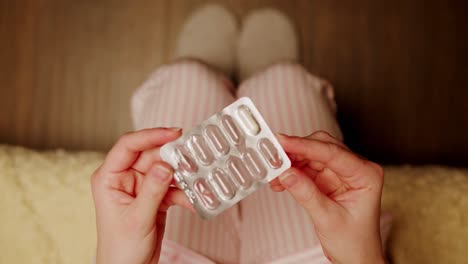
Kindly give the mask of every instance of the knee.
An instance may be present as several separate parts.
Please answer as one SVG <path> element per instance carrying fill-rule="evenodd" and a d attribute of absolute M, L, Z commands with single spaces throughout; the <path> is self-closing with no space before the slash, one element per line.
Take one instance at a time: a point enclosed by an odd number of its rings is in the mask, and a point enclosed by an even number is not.
<path fill-rule="evenodd" d="M 169 90 L 173 85 L 182 88 L 181 85 L 187 86 L 190 86 L 190 80 L 200 79 L 201 78 L 206 81 L 211 82 L 219 81 L 220 78 L 217 72 L 202 62 L 194 59 L 181 59 L 172 63 L 160 67 L 153 72 L 149 77 L 132 95 L 132 104 L 136 103 L 144 98 L 147 98 L 148 94 L 153 94 L 161 88 L 168 87 Z M 189 85 L 181 83 L 189 78 Z"/>
<path fill-rule="evenodd" d="M 283 85 L 287 87 L 289 91 L 293 92 L 295 91 L 310 90 L 310 75 L 306 69 L 301 65 L 297 62 L 283 61 L 271 65 L 254 75 L 250 78 L 241 84 L 240 91 L 252 89 L 259 89 L 255 86 L 257 86 L 258 81 L 269 80 L 274 83 L 278 85 Z M 266 85 L 265 89 L 270 89 L 269 85 Z"/>
<path fill-rule="evenodd" d="M 300 64 L 296 62 L 288 61 L 282 61 L 284 62 L 279 62 L 271 65 L 266 68 L 258 74 L 268 77 L 271 77 L 280 74 L 289 73 L 287 74 L 296 79 L 300 79 L 305 77 L 308 73 L 306 69 Z"/>
<path fill-rule="evenodd" d="M 294 80 L 295 85 L 288 88 L 300 89 L 317 94 L 322 94 L 329 102 L 334 112 L 336 110 L 336 106 L 334 100 L 334 92 L 333 88 L 329 82 L 307 71 L 301 64 L 294 62 L 279 62 L 281 63 L 274 64 L 264 70 L 263 75 L 267 78 L 279 78 L 276 76 L 284 76 L 280 78 L 287 82 Z"/>

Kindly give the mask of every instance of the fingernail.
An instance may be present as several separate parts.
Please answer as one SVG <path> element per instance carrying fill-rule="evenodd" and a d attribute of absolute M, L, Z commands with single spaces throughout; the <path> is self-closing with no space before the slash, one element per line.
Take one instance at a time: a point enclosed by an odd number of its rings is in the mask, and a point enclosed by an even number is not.
<path fill-rule="evenodd" d="M 168 127 L 170 128 L 166 128 L 172 131 L 177 132 L 182 130 L 182 128 L 178 127 Z"/>
<path fill-rule="evenodd" d="M 169 180 L 172 172 L 172 170 L 171 170 L 166 167 L 162 165 L 155 165 L 154 169 L 152 171 L 152 175 L 158 180 L 162 182 L 165 182 Z"/>
<path fill-rule="evenodd" d="M 286 187 L 290 187 L 296 184 L 297 182 L 297 176 L 293 173 L 288 171 L 279 176 L 279 179 L 282 185 Z"/>

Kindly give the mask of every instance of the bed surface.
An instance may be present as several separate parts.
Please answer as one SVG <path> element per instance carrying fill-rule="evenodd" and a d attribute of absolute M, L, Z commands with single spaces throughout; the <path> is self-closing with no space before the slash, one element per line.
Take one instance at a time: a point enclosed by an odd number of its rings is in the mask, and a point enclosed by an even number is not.
<path fill-rule="evenodd" d="M 3 251 L 0 255 L 0 263 L 90 263 L 94 255 L 95 235 L 94 210 L 90 191 L 89 176 L 102 161 L 104 154 L 95 152 L 68 152 L 62 150 L 39 152 L 19 147 L 0 145 L 0 220 L 0 247 Z M 391 232 L 387 250 L 394 263 L 400 264 L 437 263 L 461 263 L 468 258 L 466 247 L 468 241 L 468 170 L 435 166 L 416 167 L 401 166 L 397 167 L 385 167 L 386 174 L 383 201 L 383 209 L 394 214 L 394 227 Z"/>

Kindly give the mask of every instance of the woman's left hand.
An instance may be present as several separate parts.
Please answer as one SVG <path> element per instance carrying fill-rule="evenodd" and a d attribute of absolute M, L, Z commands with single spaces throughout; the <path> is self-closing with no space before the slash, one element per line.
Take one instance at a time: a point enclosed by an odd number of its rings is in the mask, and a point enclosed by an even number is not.
<path fill-rule="evenodd" d="M 333 263 L 357 263 L 361 264 L 372 263 L 384 263 L 383 252 L 380 241 L 379 221 L 381 198 L 384 176 L 382 168 L 377 164 L 367 160 L 352 152 L 339 140 L 324 132 L 320 131 L 303 138 L 283 135 L 279 135 L 278 140 L 288 154 L 292 161 L 292 167 L 270 183 L 271 188 L 275 191 L 287 190 L 306 211 L 310 216 L 324 252 Z"/>

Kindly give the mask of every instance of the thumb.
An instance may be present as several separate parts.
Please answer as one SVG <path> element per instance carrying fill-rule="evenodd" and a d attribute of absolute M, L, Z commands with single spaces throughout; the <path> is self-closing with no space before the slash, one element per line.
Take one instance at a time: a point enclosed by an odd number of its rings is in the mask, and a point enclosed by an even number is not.
<path fill-rule="evenodd" d="M 313 222 L 316 223 L 321 220 L 323 221 L 327 215 L 327 210 L 331 204 L 331 202 L 318 188 L 311 178 L 307 176 L 304 172 L 295 168 L 291 168 L 278 177 L 280 182 L 286 189 L 294 198 L 308 213 L 312 218 Z"/>
<path fill-rule="evenodd" d="M 161 203 L 168 191 L 172 178 L 173 170 L 167 163 L 159 162 L 154 164 L 146 174 L 142 183 L 141 189 L 134 202 L 134 213 L 141 219 L 141 223 L 145 226 L 151 227 L 154 222 Z"/>

